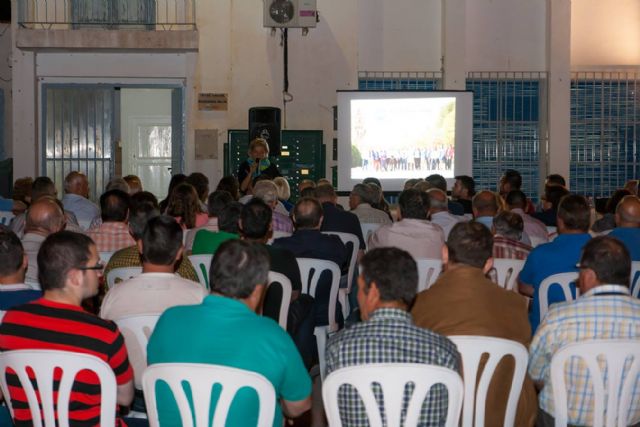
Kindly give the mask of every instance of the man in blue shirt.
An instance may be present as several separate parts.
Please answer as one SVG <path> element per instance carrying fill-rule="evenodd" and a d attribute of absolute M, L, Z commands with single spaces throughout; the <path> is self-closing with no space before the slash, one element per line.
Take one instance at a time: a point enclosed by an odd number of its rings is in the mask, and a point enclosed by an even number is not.
<path fill-rule="evenodd" d="M 282 412 L 289 417 L 296 417 L 310 408 L 311 381 L 293 342 L 287 333 L 274 320 L 256 315 L 268 280 L 269 262 L 268 252 L 261 245 L 239 240 L 231 240 L 223 243 L 217 251 L 211 263 L 210 274 L 210 285 L 213 292 L 200 305 L 180 306 L 168 309 L 160 318 L 148 344 L 148 365 L 160 363 L 205 363 L 242 369 L 259 373 L 273 384 L 278 402 L 272 426 L 283 426 Z M 226 424 L 234 426 L 256 426 L 258 414 L 258 402 L 252 390 L 242 389 L 235 397 Z M 159 391 L 157 401 L 161 425 L 180 426 L 180 419 L 173 399 L 166 388 Z"/>
<path fill-rule="evenodd" d="M 42 292 L 35 290 L 24 284 L 26 270 L 28 263 L 28 259 L 24 252 L 22 244 L 14 232 L 4 228 L 0 228 L 0 311 L 5 311 L 15 306 L 36 300 L 42 296 Z"/>
<path fill-rule="evenodd" d="M 616 226 L 608 235 L 618 239 L 623 242 L 630 254 L 632 261 L 640 261 L 640 200 L 637 196 L 627 195 L 617 204 L 615 216 Z"/>
<path fill-rule="evenodd" d="M 558 207 L 557 224 L 559 236 L 551 242 L 537 246 L 529 255 L 519 277 L 519 289 L 521 293 L 533 298 L 529 308 L 529 320 L 531 324 L 532 333 L 534 334 L 540 322 L 539 303 L 539 288 L 542 281 L 553 274 L 577 271 L 576 264 L 580 258 L 581 250 L 591 237 L 588 233 L 590 222 L 590 210 L 586 199 L 578 195 L 568 195 L 561 200 Z M 549 304 L 565 300 L 560 287 L 554 286 L 549 291 Z M 575 284 L 571 285 L 572 292 L 575 296 Z"/>

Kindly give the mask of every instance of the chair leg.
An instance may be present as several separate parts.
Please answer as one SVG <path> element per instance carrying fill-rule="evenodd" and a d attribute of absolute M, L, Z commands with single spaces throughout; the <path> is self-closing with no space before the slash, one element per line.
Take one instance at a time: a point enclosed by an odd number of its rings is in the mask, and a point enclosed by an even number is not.
<path fill-rule="evenodd" d="M 321 379 L 324 380 L 326 368 L 326 364 L 325 355 L 328 327 L 326 326 L 319 326 L 314 329 L 314 334 L 316 339 L 318 354 L 319 363 Z"/>
<path fill-rule="evenodd" d="M 346 288 L 341 288 L 340 290 L 339 288 L 338 299 L 342 307 L 343 319 L 345 322 L 350 313 L 349 296 Z"/>

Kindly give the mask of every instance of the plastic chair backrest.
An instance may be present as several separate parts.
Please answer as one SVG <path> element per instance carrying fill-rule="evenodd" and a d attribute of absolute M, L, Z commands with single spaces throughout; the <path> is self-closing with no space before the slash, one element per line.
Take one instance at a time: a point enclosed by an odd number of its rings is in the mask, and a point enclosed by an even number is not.
<path fill-rule="evenodd" d="M 9 393 L 6 375 L 7 368 L 14 371 L 26 396 L 34 427 L 69 427 L 69 406 L 72 386 L 79 371 L 88 370 L 96 374 L 100 382 L 101 407 L 100 412 L 100 426 L 115 426 L 117 386 L 114 373 L 110 366 L 95 356 L 87 354 L 53 350 L 17 350 L 0 353 L 0 386 L 12 415 L 13 411 L 11 399 L 6 399 Z M 54 392 L 54 372 L 61 372 L 58 389 Z M 29 377 L 28 371 L 32 371 L 37 385 L 36 390 Z"/>
<path fill-rule="evenodd" d="M 259 400 L 259 413 L 257 427 L 271 427 L 274 419 L 276 399 L 274 387 L 267 379 L 258 373 L 222 366 L 206 364 L 178 363 L 164 363 L 149 366 L 145 371 L 142 379 L 143 389 L 150 427 L 159 427 L 158 410 L 156 403 L 156 382 L 161 381 L 166 383 L 172 391 L 178 407 L 183 427 L 208 427 L 210 423 L 210 405 L 212 388 L 216 384 L 223 385 L 213 416 L 213 427 L 224 427 L 230 406 L 238 390 L 244 387 L 249 387 L 256 390 Z M 185 381 L 189 385 L 191 400 L 188 396 L 183 385 Z"/>
<path fill-rule="evenodd" d="M 99 252 L 99 258 L 102 263 L 106 265 L 109 261 L 115 252 L 111 251 L 110 252 L 102 251 L 104 252 Z"/>
<path fill-rule="evenodd" d="M 640 261 L 632 261 L 631 265 L 630 282 L 631 295 L 637 298 L 640 296 Z"/>
<path fill-rule="evenodd" d="M 206 289 L 210 289 L 209 278 L 209 271 L 213 254 L 202 254 L 200 255 L 189 255 L 188 257 L 193 266 L 196 271 L 199 281 Z"/>
<path fill-rule="evenodd" d="M 272 244 L 275 239 L 286 237 L 290 237 L 292 234 L 288 232 L 280 231 L 273 231 L 272 234 L 271 238 L 268 240 L 267 244 Z"/>
<path fill-rule="evenodd" d="M 429 288 L 436 281 L 440 274 L 442 270 L 442 259 L 434 259 L 420 258 L 416 260 L 418 272 L 418 287 L 417 292 L 420 292 Z"/>
<path fill-rule="evenodd" d="M 361 223 L 361 228 L 363 237 L 366 245 L 366 249 L 368 250 L 368 241 L 370 236 L 379 228 L 384 224 L 376 223 Z"/>
<path fill-rule="evenodd" d="M 121 281 L 125 281 L 142 273 L 142 266 L 136 266 L 134 267 L 127 267 L 115 268 L 110 271 L 107 275 L 107 285 L 108 289 L 112 288 L 115 284 Z"/>
<path fill-rule="evenodd" d="M 540 320 L 541 322 L 548 310 L 548 296 L 549 290 L 552 285 L 560 285 L 566 301 L 570 301 L 574 300 L 570 284 L 575 282 L 578 277 L 578 272 L 567 272 L 565 273 L 560 273 L 549 276 L 541 282 L 539 290 L 539 298 Z M 576 298 L 579 296 L 579 289 L 575 286 Z"/>
<path fill-rule="evenodd" d="M 357 256 L 359 248 L 360 243 L 358 237 L 355 235 L 350 233 L 336 232 L 332 232 L 328 231 L 323 233 L 325 234 L 338 236 L 346 247 L 348 251 L 351 250 L 350 257 L 347 282 L 347 293 L 351 292 L 353 277 L 357 260 Z"/>
<path fill-rule="evenodd" d="M 143 372 L 146 367 L 147 353 L 147 345 L 150 337 L 161 314 L 149 314 L 143 315 L 129 316 L 114 320 L 124 337 L 129 356 L 135 353 L 140 356 L 132 359 L 139 362 L 137 365 L 133 364 L 135 387 L 140 390 L 142 386 L 141 380 Z"/>
<path fill-rule="evenodd" d="M 629 425 L 632 420 L 626 420 L 631 405 L 632 393 L 639 381 L 638 375 L 640 371 L 640 341 L 631 340 L 592 340 L 574 343 L 563 347 L 553 355 L 551 362 L 551 384 L 553 392 L 555 426 L 566 426 L 568 421 L 567 396 L 567 386 L 565 382 L 565 364 L 568 360 L 571 366 L 571 358 L 579 358 L 584 362 L 584 366 L 589 370 L 594 400 L 593 412 L 594 416 L 593 427 L 623 427 Z M 624 370 L 626 364 L 628 364 L 628 369 Z M 631 357 L 632 361 L 626 362 Z"/>
<path fill-rule="evenodd" d="M 464 390 L 463 418 L 462 427 L 483 427 L 485 423 L 485 416 L 486 402 L 489 386 L 495 371 L 500 361 L 505 357 L 511 355 L 515 361 L 515 368 L 508 398 L 503 426 L 510 427 L 514 425 L 518 402 L 526 372 L 528 361 L 528 349 L 518 342 L 505 339 L 485 336 L 449 336 L 448 338 L 455 343 L 462 358 L 464 377 Z M 483 354 L 489 356 L 478 381 L 478 372 Z"/>
<path fill-rule="evenodd" d="M 279 323 L 281 327 L 285 330 L 287 329 L 287 321 L 292 291 L 292 285 L 290 280 L 284 275 L 280 273 L 273 271 L 269 271 L 269 275 L 268 280 L 269 280 L 268 287 L 275 283 L 280 285 L 282 290 L 282 299 L 280 304 L 279 317 Z"/>
<path fill-rule="evenodd" d="M 448 410 L 445 426 L 450 427 L 458 426 L 463 396 L 463 383 L 458 373 L 452 370 L 437 366 L 422 364 L 399 364 L 368 364 L 343 368 L 335 371 L 328 375 L 323 382 L 322 393 L 325 410 L 329 425 L 333 427 L 342 427 L 339 408 L 339 389 L 344 384 L 348 384 L 356 389 L 363 403 L 369 419 L 369 426 L 374 427 L 382 427 L 383 423 L 378 404 L 371 384 L 379 384 L 383 394 L 383 405 L 388 427 L 400 427 L 403 407 L 404 393 L 407 383 L 414 383 L 414 389 L 407 406 L 404 426 L 414 426 L 418 425 L 423 403 L 432 386 L 441 383 L 448 388 Z"/>
<path fill-rule="evenodd" d="M 8 226 L 13 218 L 14 218 L 14 214 L 10 211 L 0 211 L 0 224 Z"/>
<path fill-rule="evenodd" d="M 493 267 L 495 270 L 497 278 L 497 284 L 503 288 L 509 290 L 515 290 L 518 276 L 525 263 L 525 260 L 498 258 L 493 258 Z"/>

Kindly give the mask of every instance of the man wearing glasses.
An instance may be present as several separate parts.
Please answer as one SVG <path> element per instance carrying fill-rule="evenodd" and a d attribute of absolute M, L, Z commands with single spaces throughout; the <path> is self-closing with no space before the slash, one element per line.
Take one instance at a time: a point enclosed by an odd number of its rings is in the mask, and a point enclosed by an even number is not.
<path fill-rule="evenodd" d="M 23 350 L 60 350 L 94 355 L 107 363 L 115 374 L 117 385 L 117 404 L 128 406 L 133 398 L 133 372 L 128 360 L 124 339 L 115 324 L 84 311 L 81 306 L 82 301 L 97 294 L 99 281 L 104 267 L 99 261 L 99 256 L 93 241 L 85 235 L 67 231 L 50 234 L 43 242 L 38 253 L 39 281 L 44 292 L 43 298 L 7 311 L 0 326 L 0 351 Z M 98 425 L 100 417 L 100 388 L 96 386 L 96 376 L 85 371 L 78 375 L 71 394 L 69 416 L 72 425 Z M 32 423 L 30 411 L 19 410 L 14 413 L 16 425 L 26 425 Z M 26 408 L 27 404 L 23 393 L 17 391 L 11 396 L 14 408 Z M 10 376 L 9 383 L 15 384 L 16 378 Z M 118 417 L 116 425 L 123 425 L 122 420 Z"/>

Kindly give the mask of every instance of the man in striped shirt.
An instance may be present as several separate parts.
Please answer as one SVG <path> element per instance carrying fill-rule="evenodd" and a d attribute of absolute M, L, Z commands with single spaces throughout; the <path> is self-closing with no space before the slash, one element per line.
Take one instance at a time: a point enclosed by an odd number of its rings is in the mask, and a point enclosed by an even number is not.
<path fill-rule="evenodd" d="M 117 384 L 117 404 L 128 406 L 133 398 L 133 372 L 129 363 L 123 337 L 113 322 L 106 321 L 84 311 L 81 306 L 82 300 L 96 295 L 102 270 L 95 244 L 88 236 L 63 230 L 49 236 L 43 243 L 38 254 L 39 280 L 44 292 L 43 298 L 7 311 L 0 326 L 0 351 L 45 349 L 67 351 L 93 355 L 107 363 L 113 370 Z M 101 396 L 98 378 L 92 373 L 83 370 L 77 377 L 72 390 L 69 406 L 69 418 L 73 426 L 99 426 Z M 11 394 L 15 426 L 32 426 L 31 415 L 23 393 L 15 387 Z M 17 378 L 9 378 L 9 384 L 16 384 Z M 118 416 L 117 426 L 126 425 Z"/>

